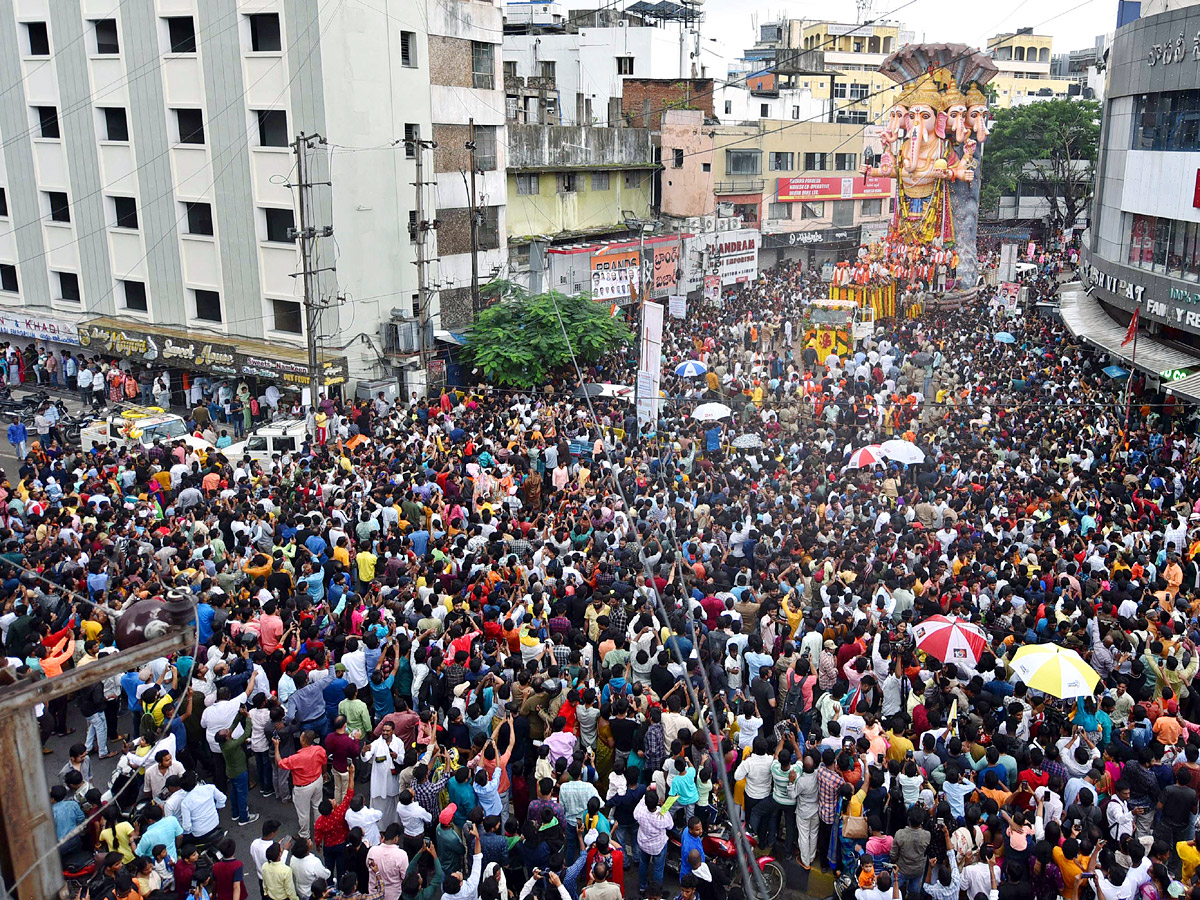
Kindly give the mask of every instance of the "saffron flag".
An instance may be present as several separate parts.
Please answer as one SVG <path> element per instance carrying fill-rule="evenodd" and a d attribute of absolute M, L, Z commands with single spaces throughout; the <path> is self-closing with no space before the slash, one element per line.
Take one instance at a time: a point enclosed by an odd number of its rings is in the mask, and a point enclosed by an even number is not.
<path fill-rule="evenodd" d="M 1120 346 L 1124 346 L 1134 340 L 1136 335 L 1139 321 L 1140 312 L 1140 308 L 1135 310 L 1125 336 Z"/>

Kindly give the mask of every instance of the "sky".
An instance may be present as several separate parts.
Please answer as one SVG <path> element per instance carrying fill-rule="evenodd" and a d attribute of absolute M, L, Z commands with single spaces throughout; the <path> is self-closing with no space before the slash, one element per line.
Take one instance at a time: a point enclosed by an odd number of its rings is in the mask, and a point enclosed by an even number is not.
<path fill-rule="evenodd" d="M 1097 35 L 1115 30 L 1118 0 L 1001 0 L 997 3 L 980 2 L 951 3 L 946 0 L 873 0 L 872 18 L 897 19 L 914 32 L 917 41 L 964 43 L 982 47 L 989 36 L 1031 26 L 1037 34 L 1051 34 L 1055 54 L 1092 46 Z M 706 0 L 703 5 L 705 17 L 701 32 L 705 38 L 718 38 L 727 59 L 735 58 L 756 39 L 756 26 L 784 17 L 819 19 L 846 22 L 857 21 L 855 0 Z M 567 0 L 566 5 L 573 8 L 596 8 L 598 0 Z"/>

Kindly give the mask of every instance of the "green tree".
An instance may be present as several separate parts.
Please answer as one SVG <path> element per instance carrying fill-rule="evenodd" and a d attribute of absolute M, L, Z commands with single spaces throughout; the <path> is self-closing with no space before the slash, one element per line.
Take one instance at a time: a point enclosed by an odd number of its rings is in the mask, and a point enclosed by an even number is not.
<path fill-rule="evenodd" d="M 1052 233 L 1072 225 L 1091 200 L 1100 129 L 1100 105 L 1091 100 L 1048 100 L 997 111 L 983 155 L 980 206 L 985 210 L 997 208 L 1001 196 L 1015 196 L 1019 184 L 1033 188 L 1050 201 L 1049 223 Z"/>
<path fill-rule="evenodd" d="M 533 295 L 511 282 L 501 281 L 486 285 L 481 293 L 493 303 L 477 315 L 469 331 L 465 354 L 469 363 L 479 368 L 490 381 L 527 390 L 541 386 L 552 372 L 571 365 L 571 349 L 581 363 L 593 362 L 605 353 L 633 344 L 633 336 L 623 319 L 611 317 L 608 304 L 595 302 L 586 293 L 571 297 L 557 292 Z M 563 326 L 570 340 L 570 349 L 563 337 Z"/>

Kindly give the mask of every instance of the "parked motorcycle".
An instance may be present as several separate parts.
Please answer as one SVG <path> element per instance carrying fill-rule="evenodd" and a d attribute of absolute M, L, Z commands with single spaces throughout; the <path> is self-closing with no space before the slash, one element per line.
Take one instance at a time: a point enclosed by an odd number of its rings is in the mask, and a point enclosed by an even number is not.
<path fill-rule="evenodd" d="M 741 876 L 738 866 L 738 851 L 732 828 L 724 815 L 716 824 L 707 828 L 702 841 L 706 860 L 710 865 L 718 867 L 729 877 L 732 883 L 739 883 Z M 773 856 L 759 854 L 757 840 L 747 832 L 746 837 L 754 856 L 754 862 L 760 871 L 767 892 L 764 900 L 777 900 L 782 894 L 786 885 L 786 876 L 782 866 Z M 674 878 L 678 879 L 680 868 L 682 831 L 672 830 L 668 835 L 668 853 L 665 869 Z"/>

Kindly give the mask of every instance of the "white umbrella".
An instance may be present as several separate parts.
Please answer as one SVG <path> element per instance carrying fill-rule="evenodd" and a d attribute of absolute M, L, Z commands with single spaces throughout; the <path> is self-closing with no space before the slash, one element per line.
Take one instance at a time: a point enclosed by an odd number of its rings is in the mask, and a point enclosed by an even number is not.
<path fill-rule="evenodd" d="M 880 453 L 888 459 L 906 464 L 917 464 L 925 461 L 925 453 L 913 443 L 905 440 L 894 439 L 883 442 L 880 446 Z"/>
<path fill-rule="evenodd" d="M 883 457 L 880 451 L 880 445 L 869 445 L 853 452 L 850 456 L 847 465 L 848 468 L 859 468 L 868 467 L 882 461 Z"/>
<path fill-rule="evenodd" d="M 711 402 L 697 406 L 692 413 L 692 417 L 697 420 L 703 422 L 716 421 L 731 415 L 731 408 L 721 403 Z"/>
<path fill-rule="evenodd" d="M 732 446 L 739 449 L 754 448 L 760 448 L 764 446 L 764 442 L 760 436 L 756 434 L 751 433 L 738 436 L 732 441 Z"/>
<path fill-rule="evenodd" d="M 707 372 L 707 366 L 702 362 L 698 360 L 688 360 L 675 367 L 674 371 L 677 376 L 688 378 L 692 378 L 704 376 Z"/>

